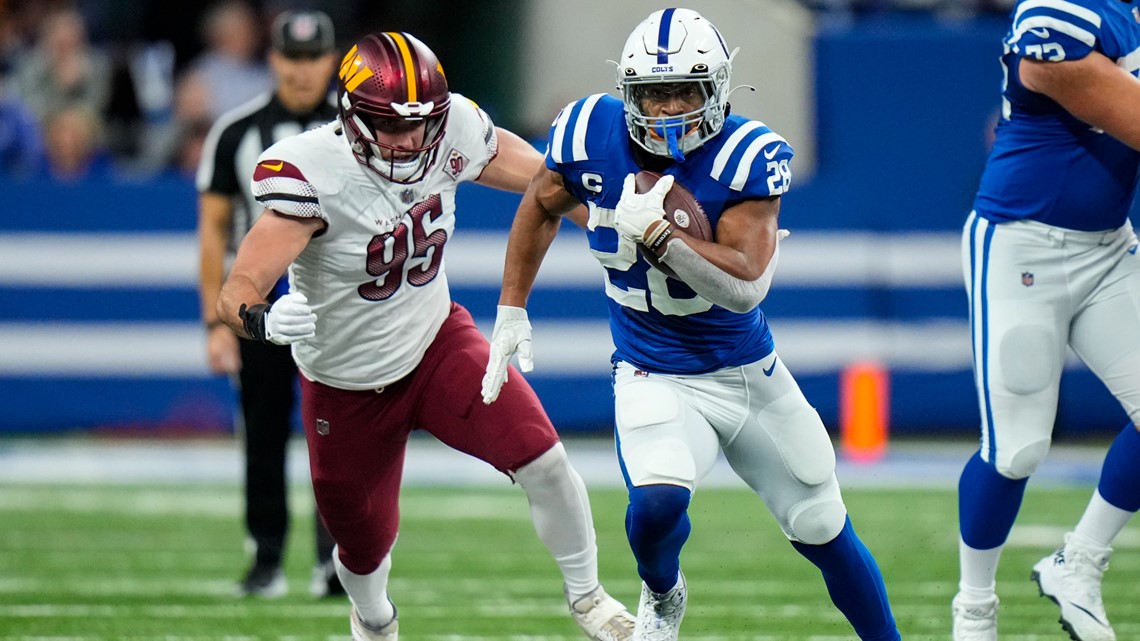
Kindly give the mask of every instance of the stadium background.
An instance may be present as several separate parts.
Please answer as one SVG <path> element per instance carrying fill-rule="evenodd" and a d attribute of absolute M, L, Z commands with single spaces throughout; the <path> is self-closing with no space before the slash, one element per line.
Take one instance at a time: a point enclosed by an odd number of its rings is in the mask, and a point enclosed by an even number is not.
<path fill-rule="evenodd" d="M 734 109 L 771 125 L 797 148 L 794 186 L 784 200 L 781 222 L 794 233 L 786 242 L 772 294 L 764 303 L 781 355 L 832 429 L 838 428 L 840 373 L 853 362 L 878 361 L 889 369 L 891 423 L 894 434 L 976 437 L 977 411 L 970 368 L 971 353 L 958 251 L 960 225 L 969 209 L 998 105 L 1001 74 L 997 60 L 1007 19 L 999 8 L 935 1 L 906 5 L 799 3 L 786 0 L 688 2 L 719 25 L 731 46 L 740 46 L 733 81 L 757 87 L 733 94 Z M 195 191 L 188 179 L 170 177 L 145 181 L 94 181 L 71 184 L 0 179 L 0 432 L 11 434 L 62 432 L 213 433 L 233 430 L 233 393 L 227 380 L 207 373 L 196 294 Z M 540 141 L 559 106 L 576 97 L 613 88 L 612 65 L 628 32 L 657 3 L 496 0 L 469 4 L 461 16 L 442 2 L 392 2 L 383 10 L 366 9 L 364 3 L 290 3 L 324 8 L 334 15 L 342 44 L 375 27 L 417 33 L 439 53 L 455 89 L 477 100 L 500 123 Z M 577 231 L 567 229 L 559 240 L 528 306 L 535 326 L 537 368 L 531 379 L 560 431 L 598 434 L 611 430 L 610 349 L 599 272 Z M 471 309 L 485 331 L 492 322 L 505 239 L 517 197 L 467 185 L 460 192 L 458 232 L 446 250 L 453 296 Z M 1086 369 L 1071 361 L 1062 390 L 1058 436 L 1104 436 L 1121 428 L 1125 415 Z M 177 48 L 193 37 L 191 9 L 183 9 L 183 28 L 153 18 L 155 2 L 82 2 L 96 44 L 126 37 L 173 37 Z M 121 19 L 132 7 L 148 20 Z"/>

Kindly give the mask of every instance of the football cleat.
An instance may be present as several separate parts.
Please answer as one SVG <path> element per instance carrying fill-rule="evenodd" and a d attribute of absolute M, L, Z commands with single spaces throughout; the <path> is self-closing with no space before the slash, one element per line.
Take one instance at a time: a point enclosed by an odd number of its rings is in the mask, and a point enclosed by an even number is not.
<path fill-rule="evenodd" d="M 598 641 L 628 641 L 633 635 L 635 619 L 620 602 L 607 594 L 600 585 L 595 590 L 570 604 L 570 610 L 572 617 L 588 638 Z"/>
<path fill-rule="evenodd" d="M 321 598 L 344 595 L 345 591 L 339 579 L 333 562 L 329 560 L 314 566 L 310 586 L 310 594 L 315 598 Z"/>
<path fill-rule="evenodd" d="M 286 594 L 288 589 L 287 583 L 280 567 L 276 565 L 255 562 L 249 569 L 244 577 L 237 586 L 237 595 L 243 597 L 277 598 Z"/>
<path fill-rule="evenodd" d="M 1065 535 L 1066 544 L 1034 565 L 1030 578 L 1037 583 L 1041 594 L 1055 602 L 1060 608 L 1060 624 L 1074 641 L 1117 641 L 1105 611 L 1101 593 L 1101 581 L 1108 564 L 1112 549 L 1108 547 L 1097 547 L 1081 544 L 1071 532 Z"/>
<path fill-rule="evenodd" d="M 374 628 L 363 622 L 355 608 L 353 607 L 350 618 L 350 624 L 352 641 L 398 641 L 398 618 L 395 613 L 389 622 L 378 628 Z"/>
<path fill-rule="evenodd" d="M 952 634 L 953 641 L 997 641 L 997 612 L 999 600 L 995 594 L 991 599 L 982 601 L 969 601 L 960 593 L 953 599 L 952 606 L 953 623 Z"/>
<path fill-rule="evenodd" d="M 683 574 L 680 574 L 676 585 L 664 594 L 653 593 L 643 582 L 637 617 L 633 639 L 635 641 L 677 641 L 679 633 L 679 628 L 685 612 L 687 601 L 687 588 Z"/>

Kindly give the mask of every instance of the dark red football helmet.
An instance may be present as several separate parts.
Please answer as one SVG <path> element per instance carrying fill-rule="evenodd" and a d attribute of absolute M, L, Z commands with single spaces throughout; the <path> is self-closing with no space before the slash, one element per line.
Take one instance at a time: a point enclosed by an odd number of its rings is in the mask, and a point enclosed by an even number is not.
<path fill-rule="evenodd" d="M 368 35 L 351 48 L 343 59 L 339 69 L 338 102 L 340 119 L 353 153 L 359 162 L 392 182 L 413 183 L 422 179 L 433 164 L 445 132 L 450 104 L 450 94 L 445 76 L 436 55 L 423 43 L 408 33 L 385 32 Z M 386 134 L 389 139 L 417 129 L 423 125 L 423 136 L 420 142 L 392 144 L 381 142 L 380 137 Z M 390 158 L 383 158 L 386 150 Z"/>

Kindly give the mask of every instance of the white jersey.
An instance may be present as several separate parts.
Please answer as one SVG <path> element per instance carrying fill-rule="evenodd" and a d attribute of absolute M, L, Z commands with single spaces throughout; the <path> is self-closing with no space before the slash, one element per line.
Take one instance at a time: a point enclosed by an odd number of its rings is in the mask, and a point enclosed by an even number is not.
<path fill-rule="evenodd" d="M 334 387 L 357 390 L 379 388 L 403 378 L 417 366 L 450 311 L 450 295 L 444 271 L 444 249 L 455 228 L 455 194 L 459 183 L 476 179 L 497 153 L 497 139 L 491 119 L 472 102 L 453 92 L 447 128 L 435 163 L 422 181 L 406 185 L 388 181 L 356 161 L 338 122 L 280 141 L 261 154 L 252 181 L 252 192 L 265 207 L 290 216 L 321 218 L 328 228 L 313 238 L 289 269 L 291 291 L 304 293 L 317 317 L 315 337 L 293 344 L 293 356 L 305 377 Z"/>

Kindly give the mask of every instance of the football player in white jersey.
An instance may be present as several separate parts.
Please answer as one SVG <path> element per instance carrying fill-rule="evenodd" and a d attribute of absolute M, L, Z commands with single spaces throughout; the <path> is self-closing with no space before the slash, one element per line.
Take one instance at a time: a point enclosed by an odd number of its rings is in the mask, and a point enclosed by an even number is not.
<path fill-rule="evenodd" d="M 444 269 L 444 252 L 455 227 L 455 195 L 458 184 L 467 180 L 519 193 L 541 164 L 541 155 L 516 135 L 496 127 L 473 102 L 449 90 L 441 65 L 429 48 L 409 34 L 392 32 L 367 35 L 344 56 L 339 72 L 339 120 L 279 142 L 262 153 L 252 177 L 252 191 L 265 210 L 242 243 L 218 303 L 219 317 L 243 337 L 291 346 L 301 374 L 302 412 L 317 508 L 336 542 L 336 570 L 352 602 L 350 627 L 354 641 L 397 640 L 397 611 L 387 593 L 398 523 L 398 500 L 406 442 L 412 429 L 423 429 L 454 448 L 486 461 L 518 483 L 527 494 L 535 529 L 562 571 L 571 615 L 590 638 L 600 641 L 624 641 L 632 635 L 633 617 L 599 585 L 594 528 L 586 491 L 533 391 L 519 375 L 504 388 L 501 403 L 489 408 L 480 401 L 479 385 L 490 350 L 466 310 L 451 301 Z M 289 269 L 290 292 L 269 306 L 264 299 L 284 270 Z"/>
<path fill-rule="evenodd" d="M 1140 507 L 1140 365 L 1140 256 L 1128 214 L 1136 194 L 1140 152 L 1140 8 L 1133 0 L 1022 0 L 1013 7 L 1011 27 L 1004 39 L 1002 110 L 993 148 L 963 234 L 962 259 L 968 293 L 981 424 L 980 449 L 965 466 L 959 484 L 960 588 L 952 604 L 954 641 L 994 641 L 998 639 L 995 579 L 1001 551 L 1019 510 L 1027 480 L 1045 458 L 1050 447 L 1066 350 L 1070 347 L 1107 386 L 1131 419 L 1108 449 L 1097 488 L 1082 517 L 1058 550 L 1039 561 L 1030 573 L 1043 594 L 1059 605 L 1061 624 L 1076 641 L 1115 641 L 1101 597 L 1101 578 L 1108 565 L 1112 542 Z"/>
<path fill-rule="evenodd" d="M 587 233 L 590 250 L 603 266 L 615 351 L 613 358 L 618 452 L 629 495 L 627 534 L 643 584 L 634 638 L 638 641 L 676 641 L 686 606 L 687 588 L 678 557 L 691 529 L 687 511 L 692 494 L 722 451 L 733 469 L 764 501 L 795 549 L 821 570 L 832 599 L 862 640 L 900 640 L 878 565 L 852 527 L 836 478 L 834 452 L 824 424 L 776 353 L 769 327 L 758 306 L 767 293 L 777 261 L 779 197 L 790 186 L 792 147 L 764 124 L 728 112 L 731 55 L 717 29 L 695 11 L 678 8 L 654 12 L 632 32 L 619 59 L 618 86 L 625 100 L 598 93 L 565 106 L 551 128 L 546 161 L 524 196 L 510 234 L 502 292 L 483 389 L 485 403 L 501 403 L 510 357 L 518 351 L 524 370 L 530 359 L 532 331 L 524 308 L 540 264 L 558 228 L 561 215 L 583 202 L 589 206 Z M 715 243 L 678 234 L 664 218 L 663 199 L 675 180 L 692 190 L 715 230 Z M 666 174 L 647 194 L 635 194 L 633 174 L 644 169 Z M 651 265 L 642 254 L 652 250 L 677 276 L 671 276 Z"/>

